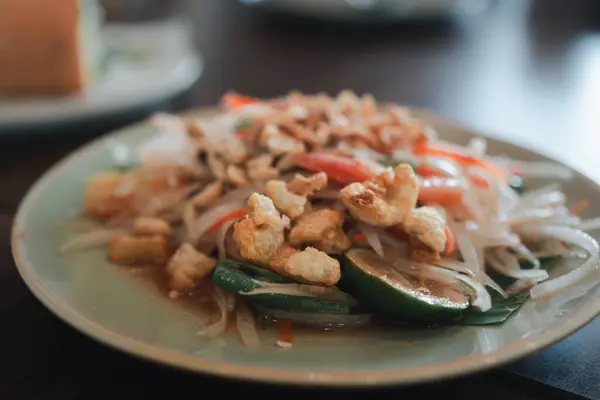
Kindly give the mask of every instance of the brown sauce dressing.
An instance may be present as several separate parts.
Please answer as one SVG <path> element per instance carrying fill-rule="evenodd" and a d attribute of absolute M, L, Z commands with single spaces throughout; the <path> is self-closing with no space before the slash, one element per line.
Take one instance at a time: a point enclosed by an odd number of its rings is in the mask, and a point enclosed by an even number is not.
<path fill-rule="evenodd" d="M 294 333 L 292 325 L 292 323 L 287 321 L 283 321 L 279 326 L 279 339 L 284 342 L 292 344 L 294 343 Z"/>
<path fill-rule="evenodd" d="M 174 300 L 169 297 L 170 291 L 168 278 L 165 272 L 165 266 L 152 265 L 141 267 L 128 267 L 120 266 L 118 267 L 121 271 L 144 281 L 163 298 L 167 301 L 172 301 L 197 315 L 204 317 L 213 317 L 218 311 L 215 305 L 210 300 L 213 288 L 212 283 L 208 280 L 202 281 L 194 291 L 189 294 L 181 295 Z"/>
<path fill-rule="evenodd" d="M 274 329 L 278 331 L 278 339 L 284 342 L 295 344 L 299 342 L 303 344 L 317 344 L 321 339 L 328 344 L 338 344 L 342 347 L 349 340 L 372 334 L 373 329 L 392 332 L 400 328 L 404 331 L 408 329 L 420 329 L 429 328 L 433 325 L 417 322 L 393 323 L 375 318 L 370 322 L 361 326 L 343 327 L 336 326 L 330 327 L 322 327 L 279 319 L 255 312 L 256 324 L 258 332 Z M 215 322 L 218 317 L 219 310 L 211 299 L 214 286 L 209 278 L 203 280 L 191 294 L 181 295 L 174 300 L 169 297 L 170 292 L 168 279 L 164 266 L 150 265 L 141 267 L 118 266 L 119 270 L 124 273 L 144 281 L 166 301 L 171 301 L 196 315 L 206 319 L 207 324 Z M 237 332 L 235 315 L 228 320 L 226 332 L 234 334 Z M 298 338 L 308 337 L 312 335 L 312 339 L 308 340 Z M 318 339 L 313 337 L 318 332 Z"/>

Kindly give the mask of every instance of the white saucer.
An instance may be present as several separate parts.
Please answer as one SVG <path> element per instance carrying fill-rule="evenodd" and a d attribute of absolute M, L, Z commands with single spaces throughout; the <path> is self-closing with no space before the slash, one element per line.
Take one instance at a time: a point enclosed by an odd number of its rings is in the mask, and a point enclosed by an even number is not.
<path fill-rule="evenodd" d="M 374 22 L 429 19 L 445 18 L 455 14 L 476 12 L 487 6 L 487 1 L 469 2 L 462 0 L 237 0 L 243 4 L 259 8 L 274 10 L 287 13 L 333 21 L 356 22 Z"/>
<path fill-rule="evenodd" d="M 0 97 L 0 135 L 11 133 L 8 127 L 47 125 L 92 117 L 105 117 L 115 113 L 120 113 L 170 98 L 190 87 L 202 73 L 203 65 L 201 56 L 194 50 L 190 25 L 178 20 L 155 23 L 131 24 L 107 24 L 105 28 L 105 39 L 109 54 L 105 75 L 96 84 L 82 93 L 61 97 L 9 98 Z"/>

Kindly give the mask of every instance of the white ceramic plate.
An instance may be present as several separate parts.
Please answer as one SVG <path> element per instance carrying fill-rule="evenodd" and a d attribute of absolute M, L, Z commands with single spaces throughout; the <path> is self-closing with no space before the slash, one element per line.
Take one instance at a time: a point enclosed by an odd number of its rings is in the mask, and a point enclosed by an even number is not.
<path fill-rule="evenodd" d="M 456 0 L 238 0 L 239 2 L 251 6 L 265 8 L 303 16 L 316 17 L 320 19 L 351 22 L 372 22 L 427 19 L 436 18 L 444 18 L 465 12 L 475 12 L 484 9 L 489 1 L 467 2 Z"/>
<path fill-rule="evenodd" d="M 115 139 L 133 147 L 155 131 L 145 121 L 96 140 L 65 158 L 47 172 L 30 190 L 20 206 L 15 219 L 12 237 L 13 252 L 19 272 L 33 293 L 60 318 L 96 340 L 139 357 L 192 371 L 232 378 L 274 383 L 345 387 L 416 383 L 481 371 L 518 359 L 560 340 L 583 326 L 600 313 L 600 287 L 597 274 L 558 297 L 528 302 L 503 324 L 483 326 L 453 326 L 430 328 L 405 328 L 369 330 L 351 333 L 297 331 L 294 347 L 287 349 L 276 348 L 277 332 L 270 330 L 260 332 L 262 347 L 257 351 L 245 349 L 234 331 L 215 341 L 208 341 L 195 334 L 206 320 L 205 316 L 161 295 L 148 283 L 109 264 L 106 259 L 106 250 L 102 248 L 62 257 L 58 249 L 70 234 L 57 225 L 60 220 L 72 217 L 74 212 L 82 209 L 82 185 L 91 173 L 115 167 L 111 157 Z M 583 218 L 600 215 L 600 188 L 597 183 L 577 172 L 574 179 L 564 184 L 564 190 L 572 200 L 589 198 L 590 206 Z M 417 115 L 434 127 L 444 139 L 465 144 L 476 132 L 421 110 Z M 546 160 L 540 154 L 497 140 L 489 140 L 489 154 L 504 154 L 523 160 Z M 567 266 L 564 262 L 551 270 L 551 275 L 562 274 Z M 529 181 L 530 187 L 546 184 Z"/>
<path fill-rule="evenodd" d="M 105 36 L 110 55 L 106 72 L 101 79 L 85 92 L 69 96 L 55 97 L 39 97 L 20 99 L 0 97 L 0 134 L 10 134 L 10 127 L 60 123 L 92 117 L 103 117 L 116 113 L 122 113 L 169 98 L 190 87 L 199 77 L 203 68 L 202 58 L 194 49 L 189 25 L 182 21 L 174 20 L 156 23 L 130 24 L 110 24 L 105 27 Z"/>

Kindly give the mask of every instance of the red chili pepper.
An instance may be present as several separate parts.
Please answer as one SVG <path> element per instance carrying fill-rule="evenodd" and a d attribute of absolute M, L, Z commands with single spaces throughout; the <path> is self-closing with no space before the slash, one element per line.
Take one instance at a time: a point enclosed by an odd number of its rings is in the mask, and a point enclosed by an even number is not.
<path fill-rule="evenodd" d="M 209 232 L 214 232 L 218 230 L 221 226 L 224 223 L 229 220 L 234 219 L 238 219 L 243 217 L 248 213 L 247 209 L 243 208 L 239 208 L 241 209 L 236 209 L 230 212 L 222 217 L 217 221 L 209 228 Z"/>
<path fill-rule="evenodd" d="M 505 173 L 490 163 L 471 155 L 462 154 L 457 150 L 433 146 L 426 141 L 418 141 L 413 148 L 413 153 L 418 156 L 436 156 L 452 158 L 462 165 L 470 165 L 482 167 L 487 170 L 503 182 L 507 182 L 507 177 Z"/>
<path fill-rule="evenodd" d="M 448 256 L 452 254 L 455 250 L 455 243 L 453 235 L 451 231 L 448 226 L 445 226 L 444 231 L 446 238 L 447 243 L 446 245 L 446 249 L 444 255 L 444 256 Z"/>
<path fill-rule="evenodd" d="M 356 233 L 353 238 L 355 242 L 362 242 L 366 241 L 366 237 L 362 234 L 360 233 Z"/>

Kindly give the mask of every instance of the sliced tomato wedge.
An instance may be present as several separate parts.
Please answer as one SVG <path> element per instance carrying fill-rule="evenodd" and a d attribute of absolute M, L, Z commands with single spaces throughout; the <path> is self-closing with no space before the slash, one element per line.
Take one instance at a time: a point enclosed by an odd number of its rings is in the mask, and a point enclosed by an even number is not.
<path fill-rule="evenodd" d="M 443 177 L 447 176 L 444 172 L 428 164 L 423 163 L 418 165 L 415 169 L 415 171 L 419 176 L 424 177 Z"/>
<path fill-rule="evenodd" d="M 341 184 L 349 184 L 355 182 L 360 182 L 365 181 L 374 176 L 373 171 L 365 165 L 359 161 L 351 158 L 328 153 L 303 153 L 295 156 L 295 162 L 305 169 L 314 172 L 325 172 L 330 180 L 334 181 Z"/>
<path fill-rule="evenodd" d="M 328 153 L 305 153 L 295 156 L 295 161 L 302 167 L 310 171 L 317 172 L 325 172 L 330 180 L 334 181 L 341 184 L 349 184 L 355 182 L 362 182 L 368 180 L 374 176 L 373 171 L 359 161 L 346 157 Z M 431 177 L 431 178 L 420 179 L 419 200 L 424 203 L 445 205 L 443 204 L 455 204 L 461 201 L 464 189 L 462 182 L 456 178 Z"/>
<path fill-rule="evenodd" d="M 420 180 L 419 201 L 426 204 L 437 204 L 444 205 L 460 203 L 461 201 L 464 190 L 464 186 L 460 180 L 455 178 L 441 178 L 435 177 Z"/>

